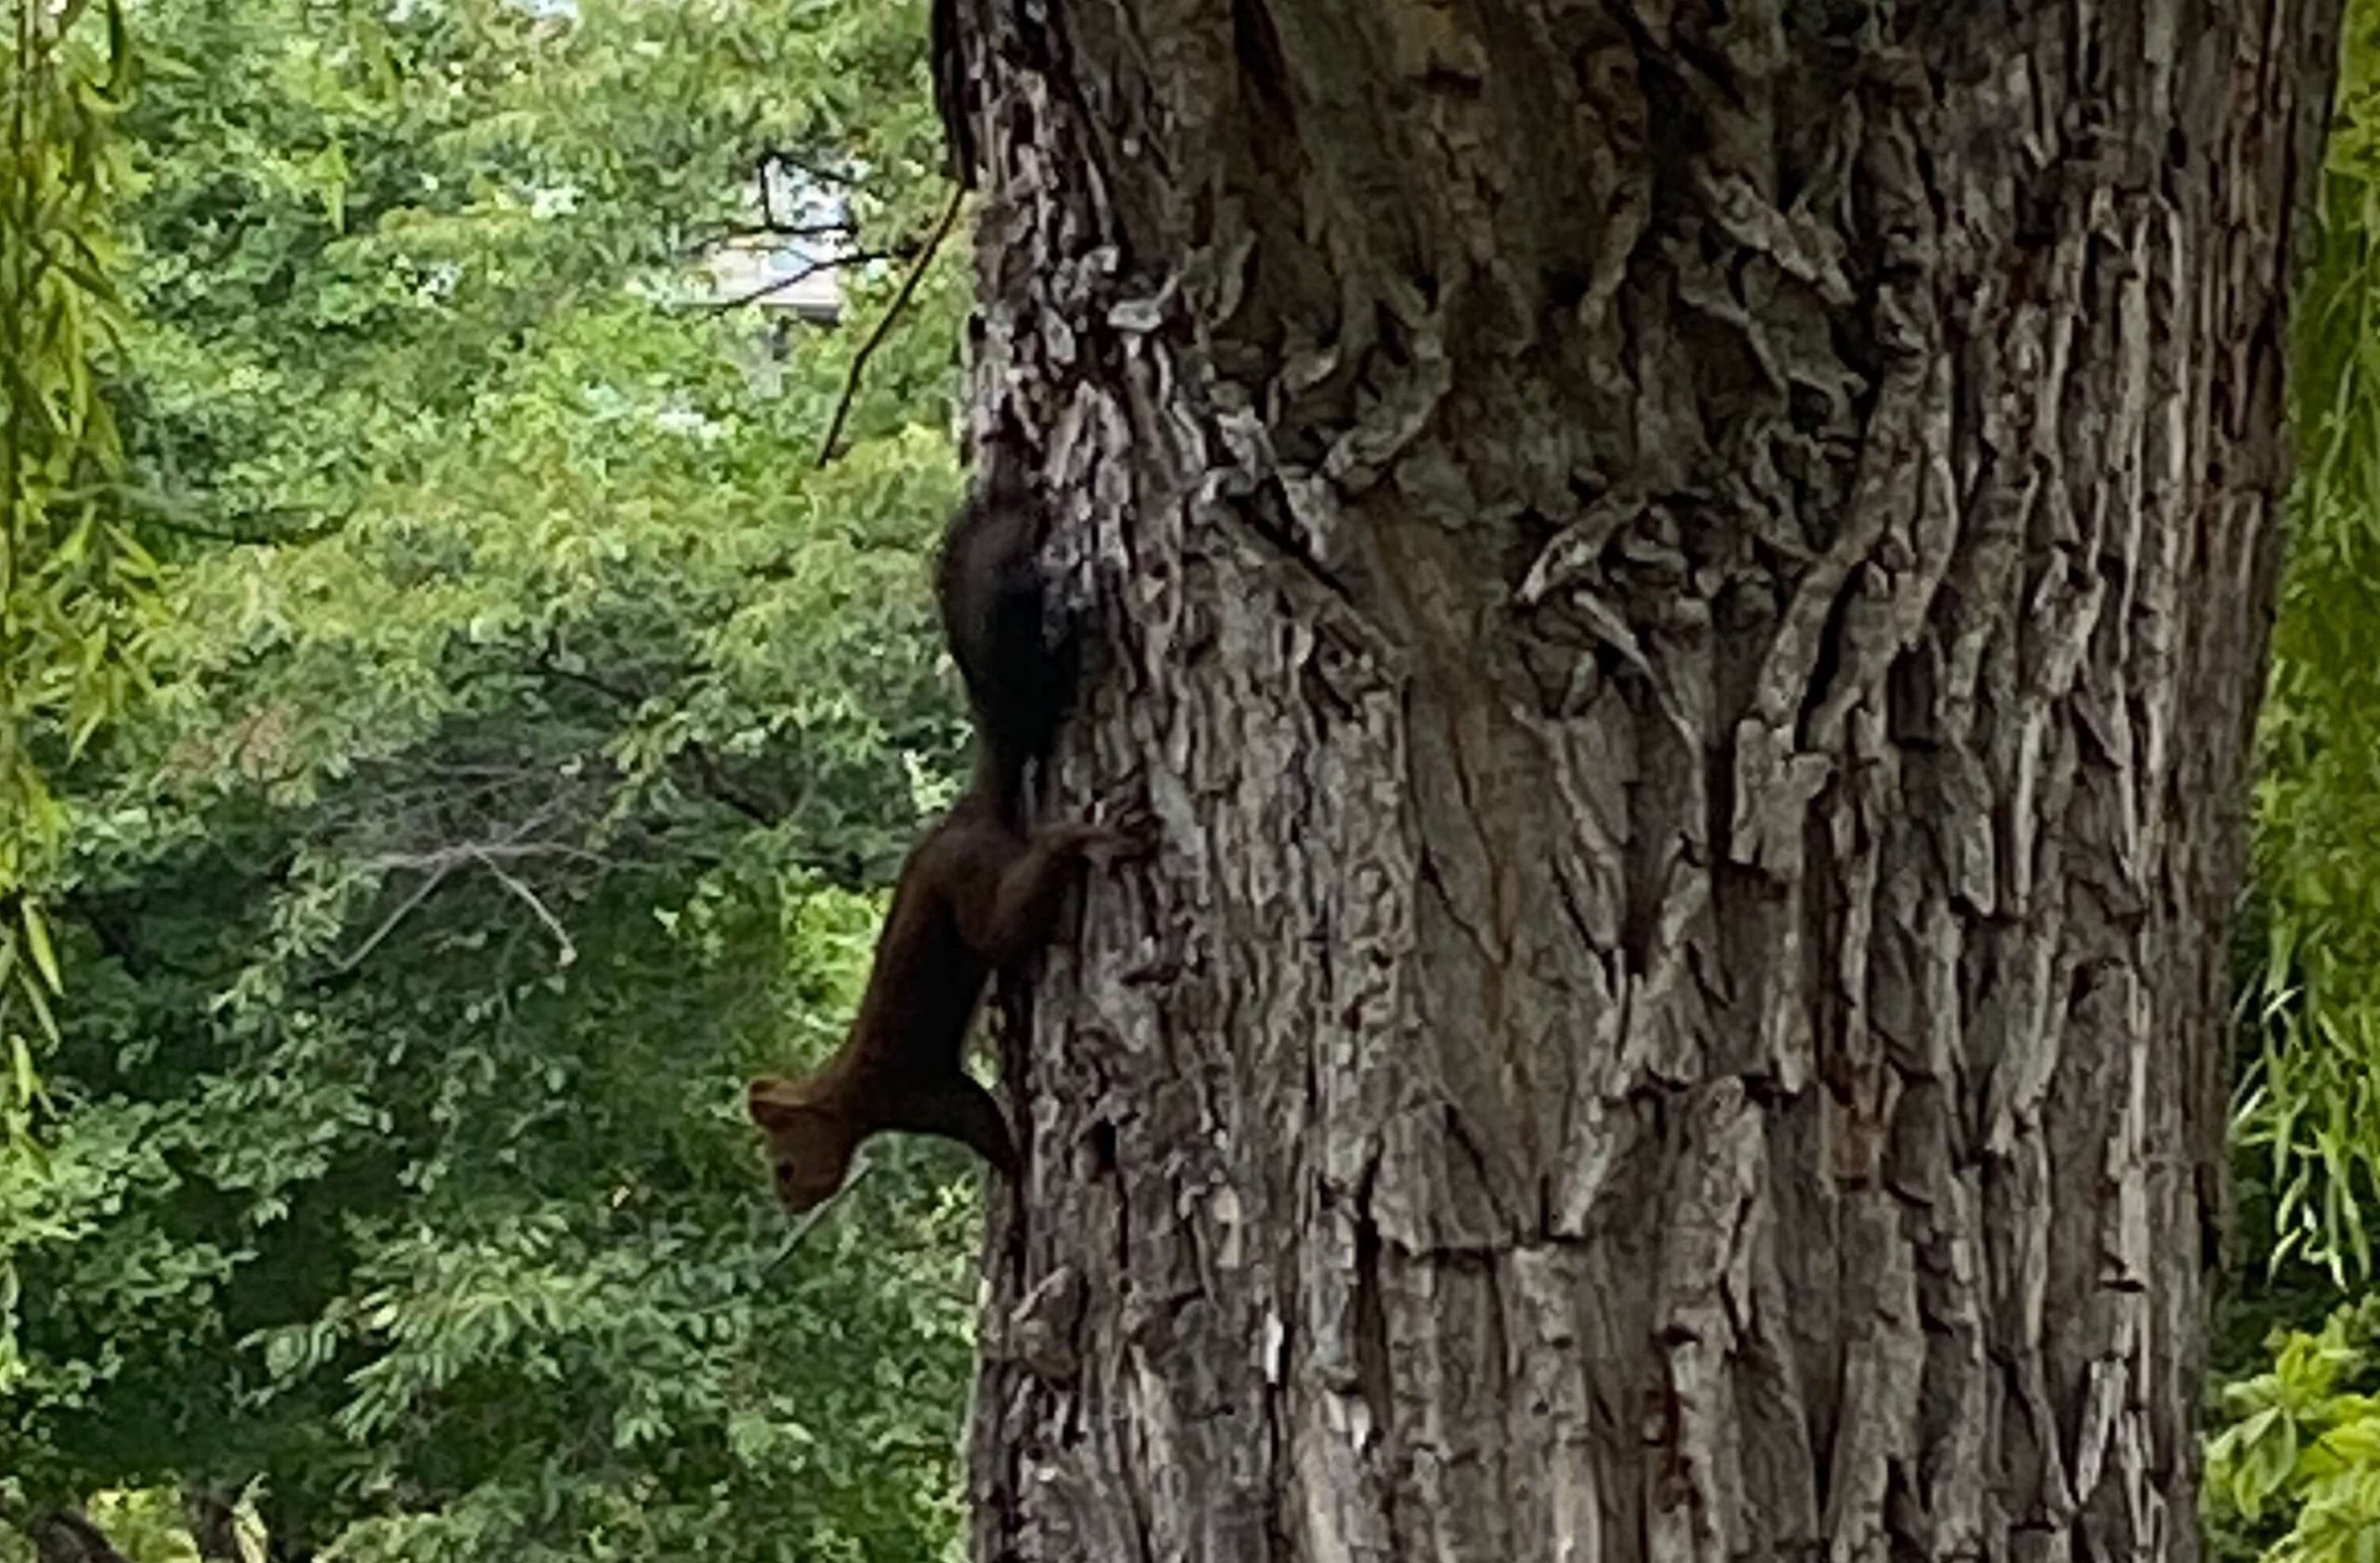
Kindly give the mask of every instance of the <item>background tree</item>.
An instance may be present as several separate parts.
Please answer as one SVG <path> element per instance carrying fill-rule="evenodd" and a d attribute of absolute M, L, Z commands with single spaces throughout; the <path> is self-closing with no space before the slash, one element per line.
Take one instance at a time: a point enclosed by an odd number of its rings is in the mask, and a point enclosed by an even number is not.
<path fill-rule="evenodd" d="M 2226 923 L 2276 552 L 2288 242 L 2318 163 L 2337 7 L 2284 0 L 2242 13 L 2188 5 L 1647 8 L 1335 7 L 1274 0 L 1199 16 L 1126 6 L 957 8 L 987 162 L 978 415 L 1043 430 L 1062 541 L 1107 631 L 1107 663 L 1055 808 L 1143 786 L 1166 821 L 1167 854 L 1130 895 L 1097 889 L 1077 957 L 1053 960 L 1016 1067 L 1035 1140 L 1025 1218 L 1000 1227 L 975 1432 L 980 1557 L 1315 1557 L 2192 1556 L 2205 1252 L 2218 1232 Z"/>
<path fill-rule="evenodd" d="M 2380 305 L 2380 14 L 2361 4 L 2350 7 L 2318 235 L 2305 279 L 2295 403 L 2304 452 L 2261 752 L 2251 1008 L 2259 1044 L 2250 1054 L 2241 1137 L 2270 1238 L 2254 1246 L 2280 1265 L 2301 1255 L 2340 1282 L 2369 1278 L 2372 1248 L 2363 1215 L 2380 1190 L 2380 995 L 2373 918 L 2380 909 L 2380 878 L 2371 871 L 2368 847 L 2380 825 L 2379 642 L 2373 614 L 2374 524 L 2380 511 L 2380 344 L 2373 310 Z"/>
<path fill-rule="evenodd" d="M 2227 1373 L 2210 1453 L 2207 1507 L 2218 1556 L 2279 1563 L 2353 1563 L 2380 1533 L 2380 1427 L 2371 1414 L 2380 1382 L 2367 1224 L 2375 1163 L 2369 926 L 2380 883 L 2372 874 L 2373 721 L 2371 534 L 2375 513 L 2373 311 L 2375 301 L 2374 94 L 2380 9 L 2360 0 L 2348 6 L 2341 73 L 2313 250 L 2300 288 L 2297 369 L 2291 394 L 2302 444 L 2256 789 L 2256 853 L 2242 939 L 2244 1036 L 2235 1163 L 2240 1199 L 2239 1273 L 2219 1314 L 2218 1361 Z"/>
<path fill-rule="evenodd" d="M 56 987 L 55 962 L 40 915 L 27 894 L 61 832 L 49 774 L 120 706 L 135 670 L 146 558 L 124 525 L 115 501 L 122 450 L 112 409 L 99 391 L 122 325 L 113 279 L 113 206 L 125 181 L 124 153 L 112 124 L 129 90 L 132 60 L 116 7 L 71 4 L 13 7 L 0 50 L 0 125 L 8 169 L 0 195 L 0 348 L 9 369 L 0 379 L 0 1029 L 14 1058 L 8 1129 L 20 1132 L 33 1028 L 49 1029 L 46 997 Z"/>
<path fill-rule="evenodd" d="M 187 1489 L 208 1556 L 230 1556 L 226 1513 L 259 1512 L 276 1557 L 932 1558 L 956 1536 L 956 1431 L 967 1360 L 973 1172 L 932 1147 L 894 1147 L 829 1222 L 788 1231 L 739 1115 L 741 1080 L 835 1039 L 873 934 L 878 888 L 954 779 L 962 727 L 934 652 L 922 556 L 958 487 L 948 441 L 959 263 L 929 272 L 917 311 L 877 352 L 834 465 L 815 461 L 848 381 L 857 335 L 803 334 L 775 357 L 749 312 L 717 308 L 697 273 L 721 245 L 784 242 L 846 262 L 854 312 L 872 323 L 944 200 L 914 7 L 412 5 L 147 0 L 140 12 L 150 84 L 126 129 L 139 161 L 123 401 L 136 491 L 171 576 L 159 699 L 106 741 L 71 795 L 57 922 L 78 999 L 53 1062 L 47 1178 L 0 1180 L 0 1228 L 22 1243 L 24 1367 L 0 1415 L 0 1467 L 30 1510 L 73 1508 L 127 1553 L 148 1543 L 109 1489 Z"/>
<path fill-rule="evenodd" d="M 139 673 L 149 561 L 125 525 L 117 490 L 122 453 L 112 413 L 100 390 L 121 326 L 112 272 L 112 217 L 126 172 L 113 124 L 129 86 L 132 60 L 115 5 L 14 6 L 0 42 L 0 1185 L 31 1183 L 44 1175 L 33 1131 L 41 1103 L 34 1049 L 59 1035 L 53 1007 L 61 974 L 42 900 L 65 828 L 53 791 L 57 773 L 125 703 Z M 39 1232 L 0 1220 L 0 1395 L 19 1378 L 17 1248 Z"/>

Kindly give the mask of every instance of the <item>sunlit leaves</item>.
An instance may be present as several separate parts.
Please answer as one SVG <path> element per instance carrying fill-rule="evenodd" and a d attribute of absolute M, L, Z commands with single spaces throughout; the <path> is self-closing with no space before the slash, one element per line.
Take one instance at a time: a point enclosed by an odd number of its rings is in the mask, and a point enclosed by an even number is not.
<path fill-rule="evenodd" d="M 2380 1203 L 2380 4 L 2349 0 L 2346 48 L 2312 263 L 2301 282 L 2294 404 L 2302 455 L 2259 749 L 2252 949 L 2242 1012 L 2254 1041 L 2236 1117 L 2241 1179 L 2271 1272 L 2297 1268 L 2336 1285 L 2371 1279 Z M 2380 1563 L 2380 1299 L 2365 1298 L 2319 1326 L 2277 1331 L 2267 1368 L 2226 1385 L 2208 1452 L 2206 1507 L 2216 1555 L 2268 1563 Z"/>
<path fill-rule="evenodd" d="M 108 225 L 126 175 L 112 124 L 129 83 L 131 61 L 118 14 L 79 7 L 13 6 L 0 49 L 0 1038 L 20 1060 L 30 1046 L 29 1029 L 55 1036 L 47 1001 L 60 986 L 38 911 L 25 901 L 62 831 L 48 774 L 120 706 L 135 671 L 149 561 L 126 532 L 113 499 L 122 456 L 112 412 L 99 392 L 99 364 L 122 333 Z M 29 1086 L 0 1090 L 9 1131 L 21 1133 Z"/>
<path fill-rule="evenodd" d="M 2301 285 L 2294 407 L 2303 453 L 2261 739 L 2262 774 L 2256 795 L 2255 886 L 2264 937 L 2247 1001 L 2259 1046 L 2242 1093 L 2238 1134 L 2272 1198 L 2274 1265 L 2305 1259 L 2342 1280 L 2371 1275 L 2380 1183 L 2380 4 L 2351 3 L 2338 104 L 2323 180 L 2314 260 Z"/>
<path fill-rule="evenodd" d="M 63 980 L 39 898 L 66 828 L 54 791 L 56 775 L 128 700 L 141 677 L 152 563 L 127 529 L 119 501 L 122 446 L 102 380 L 124 327 L 113 280 L 112 215 L 129 178 L 114 123 L 129 90 L 134 59 L 115 1 L 11 6 L 0 45 L 0 1186 L 15 1188 L 43 1175 L 32 1117 L 40 1099 L 35 1047 L 56 1041 Z M 0 1392 L 21 1373 L 13 1331 L 18 1292 L 10 1268 L 14 1232 L 0 1233 Z"/>
<path fill-rule="evenodd" d="M 2280 1332 L 2269 1370 L 2227 1385 L 2221 1396 L 2220 1421 L 2207 1451 L 2205 1506 L 2217 1552 L 2222 1556 L 2259 1557 L 2266 1563 L 2366 1563 L 2380 1530 L 2380 1298 L 2337 1310 L 2318 1331 Z"/>

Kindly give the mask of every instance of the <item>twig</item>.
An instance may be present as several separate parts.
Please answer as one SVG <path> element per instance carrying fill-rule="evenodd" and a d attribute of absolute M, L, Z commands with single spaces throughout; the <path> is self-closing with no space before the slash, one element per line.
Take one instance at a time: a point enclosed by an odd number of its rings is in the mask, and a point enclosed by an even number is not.
<path fill-rule="evenodd" d="M 787 810 L 773 808 L 728 780 L 707 748 L 700 740 L 688 738 L 680 751 L 690 762 L 706 793 L 754 824 L 772 828 L 782 822 Z M 651 697 L 583 671 L 562 668 L 550 660 L 549 654 L 540 656 L 531 666 L 535 673 L 580 685 L 626 706 L 641 707 Z"/>
<path fill-rule="evenodd" d="M 336 961 L 330 969 L 333 976 L 341 976 L 353 973 L 378 945 L 394 931 L 442 883 L 451 871 L 451 865 L 442 865 L 424 878 L 412 893 L 350 955 Z"/>
<path fill-rule="evenodd" d="M 744 247 L 744 242 L 758 239 L 818 239 L 851 235 L 857 225 L 847 219 L 806 224 L 788 223 L 765 215 L 760 222 L 750 224 L 726 224 L 694 237 L 685 245 L 688 254 L 697 254 L 716 249 Z"/>
<path fill-rule="evenodd" d="M 949 203 L 884 314 L 854 357 L 815 464 L 821 469 L 828 465 L 836 455 L 836 448 L 870 358 L 889 335 L 892 325 L 907 305 L 927 269 L 957 220 L 966 192 L 963 186 L 954 185 Z"/>
<path fill-rule="evenodd" d="M 530 670 L 535 674 L 578 685 L 622 705 L 636 708 L 641 706 L 651 697 L 644 693 L 586 671 L 563 667 L 552 660 L 555 651 L 542 653 L 532 662 Z"/>
<path fill-rule="evenodd" d="M 474 860 L 485 863 L 489 853 L 509 853 L 517 856 L 526 850 L 522 840 L 547 821 L 559 805 L 558 801 L 539 808 L 500 841 L 472 845 L 422 855 L 421 866 L 429 869 L 420 884 L 349 955 L 332 963 L 328 974 L 335 978 L 352 974 L 378 944 L 384 941 L 448 878 L 458 864 Z"/>
<path fill-rule="evenodd" d="M 180 535 L 243 547 L 273 547 L 297 546 L 313 542 L 337 535 L 345 528 L 345 519 L 320 519 L 284 533 L 262 535 L 247 535 L 211 528 L 171 518 L 153 512 L 141 519 L 162 530 Z"/>
<path fill-rule="evenodd" d="M 134 484 L 115 484 L 113 490 L 137 521 L 172 533 L 240 546 L 291 546 L 315 541 L 342 531 L 348 518 L 315 515 L 284 532 L 246 533 L 210 526 L 197 519 L 201 512 L 196 505 L 162 492 Z M 263 512 L 263 519 L 307 518 L 310 512 L 296 506 L 276 506 Z"/>
<path fill-rule="evenodd" d="M 756 171 L 756 180 L 764 224 L 774 226 L 777 220 L 775 214 L 772 178 L 773 166 L 770 159 L 763 157 Z"/>
<path fill-rule="evenodd" d="M 863 1155 L 857 1165 L 837 1194 L 803 1217 L 773 1255 L 761 1265 L 759 1274 L 764 1279 L 796 1252 L 813 1227 L 833 1212 L 836 1206 L 866 1179 L 873 1169 L 873 1163 Z"/>
<path fill-rule="evenodd" d="M 560 857 L 613 870 L 628 866 L 598 853 L 562 841 L 521 841 L 509 840 L 491 842 L 460 842 L 419 853 L 390 853 L 367 860 L 362 867 L 369 872 L 387 872 L 399 869 L 442 873 L 473 861 L 491 868 L 499 860 L 525 860 L 541 857 Z"/>
<path fill-rule="evenodd" d="M 838 255 L 810 263 L 789 275 L 779 278 L 740 296 L 709 305 L 708 313 L 725 313 L 747 306 L 798 285 L 822 271 L 863 264 L 875 260 L 901 258 L 903 252 L 896 250 L 867 250 Z"/>
<path fill-rule="evenodd" d="M 575 963 L 577 952 L 565 928 L 540 898 L 526 884 L 506 870 L 489 851 L 482 850 L 475 854 L 483 867 L 508 890 L 527 906 L 558 941 L 557 964 L 565 967 Z"/>
<path fill-rule="evenodd" d="M 794 155 L 781 149 L 770 148 L 763 151 L 763 162 L 778 164 L 821 181 L 865 192 L 870 188 L 863 179 L 850 173 Z"/>
<path fill-rule="evenodd" d="M 728 779 L 721 772 L 707 748 L 697 740 L 688 739 L 682 750 L 707 791 L 718 801 L 752 823 L 765 828 L 773 828 L 783 822 L 787 810 L 772 808 Z"/>

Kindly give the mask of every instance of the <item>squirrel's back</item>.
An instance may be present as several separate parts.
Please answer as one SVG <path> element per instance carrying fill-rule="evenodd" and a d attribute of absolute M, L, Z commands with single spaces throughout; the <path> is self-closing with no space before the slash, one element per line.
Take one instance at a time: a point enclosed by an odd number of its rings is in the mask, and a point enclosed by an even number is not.
<path fill-rule="evenodd" d="M 1046 755 L 1065 715 L 1075 675 L 1074 637 L 1048 622 L 1048 584 L 1038 558 L 1045 513 L 1030 496 L 1012 486 L 975 493 L 956 512 L 945 533 L 937 572 L 937 592 L 948 644 L 967 688 L 976 728 L 978 785 L 986 788 L 1000 817 L 1012 826 L 1021 823 L 1024 773 L 1028 763 Z"/>

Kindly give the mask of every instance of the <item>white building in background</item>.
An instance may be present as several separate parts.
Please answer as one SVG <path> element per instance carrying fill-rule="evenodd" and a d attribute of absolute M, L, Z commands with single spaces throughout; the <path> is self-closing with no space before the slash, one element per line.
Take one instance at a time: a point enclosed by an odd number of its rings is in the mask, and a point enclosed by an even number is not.
<path fill-rule="evenodd" d="M 801 326 L 833 326 L 842 320 L 848 250 L 847 206 L 839 193 L 773 162 L 760 172 L 764 186 L 755 192 L 752 230 L 709 248 L 673 291 L 677 303 L 694 309 L 733 311 L 756 327 L 748 349 L 734 355 L 755 385 L 773 396 L 782 388 L 784 367 Z"/>
<path fill-rule="evenodd" d="M 850 208 L 843 191 L 774 156 L 761 165 L 747 201 L 748 228 L 708 249 L 697 270 L 695 304 L 711 307 L 750 307 L 775 330 L 793 323 L 834 324 L 842 313 L 842 274 L 852 238 Z"/>
<path fill-rule="evenodd" d="M 714 251 L 706 260 L 705 271 L 691 301 L 700 306 L 720 307 L 740 300 L 771 321 L 785 317 L 806 323 L 833 324 L 840 318 L 842 304 L 840 267 L 822 263 L 823 257 L 801 245 L 741 245 Z"/>

